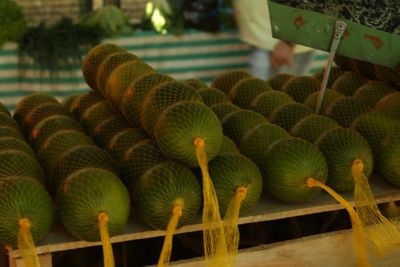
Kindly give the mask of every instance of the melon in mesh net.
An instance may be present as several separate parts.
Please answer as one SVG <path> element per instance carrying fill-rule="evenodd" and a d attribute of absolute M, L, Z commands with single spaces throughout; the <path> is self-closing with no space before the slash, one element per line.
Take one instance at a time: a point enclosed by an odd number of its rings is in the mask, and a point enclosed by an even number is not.
<path fill-rule="evenodd" d="M 46 103 L 36 107 L 29 112 L 25 118 L 25 119 L 21 125 L 26 135 L 30 135 L 29 134 L 33 127 L 34 127 L 42 120 L 50 116 L 55 115 L 61 115 L 68 116 L 72 118 L 73 116 L 71 112 L 70 112 L 66 109 L 59 103 L 55 104 L 56 103 Z"/>
<path fill-rule="evenodd" d="M 28 176 L 11 176 L 0 179 L 0 242 L 15 247 L 17 246 L 17 238 L 20 226 L 19 224 L 19 220 L 24 219 L 28 219 L 30 224 L 30 231 L 32 235 L 32 238 L 35 243 L 42 239 L 48 232 L 53 221 L 53 204 L 49 195 L 43 185 Z"/>
<path fill-rule="evenodd" d="M 107 222 L 109 235 L 113 236 L 120 233 L 128 218 L 130 207 L 129 195 L 127 190 L 123 184 L 115 174 L 104 169 L 98 168 L 86 168 L 75 172 L 68 176 L 58 190 L 58 208 L 61 220 L 66 229 L 77 238 L 87 241 L 100 241 L 99 224 L 99 218 L 100 213 L 104 213 L 109 217 Z"/>
<path fill-rule="evenodd" d="M 250 109 L 251 109 L 263 115 L 267 118 L 269 118 L 275 110 L 279 107 L 284 104 L 291 103 L 295 102 L 293 98 L 289 95 L 284 92 L 278 91 L 270 91 L 263 93 L 259 94 L 256 98 L 254 98 L 250 105 Z"/>
<path fill-rule="evenodd" d="M 17 103 L 15 111 L 13 116 L 16 121 L 20 124 L 25 120 L 25 116 L 33 109 L 37 106 L 46 103 L 51 103 L 58 104 L 59 102 L 53 97 L 52 96 L 40 93 L 34 93 L 24 97 Z"/>
<path fill-rule="evenodd" d="M 246 212 L 254 206 L 258 201 L 262 192 L 263 182 L 261 174 L 257 166 L 250 160 L 246 157 L 237 153 L 224 153 L 216 156 L 213 160 L 209 162 L 209 170 L 211 178 L 217 194 L 220 211 L 222 215 L 226 214 L 227 209 L 233 198 L 238 188 L 242 188 L 246 190 L 246 194 L 240 205 L 240 213 Z"/>
<path fill-rule="evenodd" d="M 361 74 L 353 72 L 348 72 L 339 77 L 332 86 L 332 89 L 341 93 L 347 96 L 353 96 L 357 90 L 357 89 L 368 82 L 368 79 L 361 75 Z"/>
<path fill-rule="evenodd" d="M 0 113 L 4 113 L 10 116 L 12 115 L 10 113 L 6 106 L 2 103 L 0 101 Z"/>
<path fill-rule="evenodd" d="M 335 66 L 331 68 L 329 77 L 327 85 L 328 88 L 331 88 L 335 81 L 339 78 L 344 74 L 346 73 L 342 68 L 336 67 Z M 322 69 L 313 75 L 313 76 L 321 82 L 322 82 L 324 73 L 325 72 L 325 68 L 322 68 Z"/>
<path fill-rule="evenodd" d="M 187 79 L 183 82 L 191 86 L 197 90 L 200 89 L 208 87 L 206 83 L 201 80 L 194 78 L 191 78 Z"/>
<path fill-rule="evenodd" d="M 307 179 L 312 178 L 325 184 L 328 176 L 328 169 L 326 161 L 323 155 L 316 146 L 302 139 L 292 137 L 287 139 L 282 139 L 272 144 L 263 156 L 263 162 L 260 167 L 263 173 L 264 187 L 270 194 L 281 201 L 294 203 L 308 201 L 313 199 L 321 192 L 320 188 L 307 187 Z"/>
<path fill-rule="evenodd" d="M 124 63 L 136 60 L 138 60 L 138 57 L 130 53 L 124 52 L 126 51 L 120 51 L 122 52 L 117 52 L 109 55 L 104 59 L 102 63 L 99 67 L 97 73 L 96 80 L 96 84 L 99 91 L 104 95 L 105 95 L 105 88 L 107 81 L 108 78 L 112 71 L 118 66 Z"/>
<path fill-rule="evenodd" d="M 230 101 L 229 96 L 222 92 L 222 91 L 209 88 L 205 87 L 207 88 L 202 88 L 197 90 L 197 93 L 202 97 L 203 101 L 206 105 L 210 107 L 213 105 L 221 103 L 229 103 Z"/>
<path fill-rule="evenodd" d="M 378 111 L 380 111 L 396 119 L 400 120 L 400 94 L 399 92 L 395 92 L 385 96 L 375 105 L 374 109 Z"/>
<path fill-rule="evenodd" d="M 399 63 L 396 67 L 392 68 L 387 67 L 380 65 L 375 65 L 375 72 L 376 76 L 379 80 L 386 81 L 387 81 L 393 84 L 400 84 L 400 65 Z"/>
<path fill-rule="evenodd" d="M 174 79 L 169 76 L 157 73 L 149 73 L 143 75 L 131 83 L 128 87 L 123 96 L 120 109 L 130 124 L 136 127 L 141 127 L 140 115 L 142 107 L 143 102 L 148 93 L 156 86 L 165 83 L 174 81 Z"/>
<path fill-rule="evenodd" d="M 224 117 L 233 112 L 241 110 L 241 108 L 231 103 L 222 103 L 211 106 L 211 108 L 213 112 L 218 118 L 221 122 L 224 118 Z"/>
<path fill-rule="evenodd" d="M 359 99 L 363 101 L 368 104 L 372 109 L 378 101 L 387 95 L 397 92 L 396 91 L 396 90 L 390 86 L 383 82 L 377 81 L 373 81 L 375 82 L 370 82 L 362 86 L 358 89 L 354 95 L 354 98 Z"/>
<path fill-rule="evenodd" d="M 129 124 L 128 123 L 123 116 L 119 115 L 115 115 L 100 122 L 95 128 L 92 134 L 92 137 L 96 144 L 97 144 L 102 147 L 105 147 L 114 135 L 121 131 L 121 130 L 129 128 Z"/>
<path fill-rule="evenodd" d="M 91 90 L 92 91 L 90 91 L 79 96 L 73 103 L 70 110 L 74 115 L 78 121 L 80 120 L 84 112 L 93 105 L 100 101 L 104 100 L 102 96 L 99 92 Z"/>
<path fill-rule="evenodd" d="M 71 112 L 72 112 L 72 106 L 74 102 L 75 101 L 83 94 L 73 94 L 75 95 L 71 95 L 63 98 L 63 100 L 61 102 L 62 106 L 63 106 L 68 110 Z"/>
<path fill-rule="evenodd" d="M 327 107 L 333 102 L 341 98 L 345 97 L 346 96 L 337 91 L 329 89 L 326 89 L 325 92 L 322 102 L 320 110 L 321 113 L 324 113 Z M 316 110 L 318 102 L 318 100 L 320 92 L 318 91 L 317 91 L 312 94 L 305 100 L 304 104 L 309 106 L 314 110 Z"/>
<path fill-rule="evenodd" d="M 354 71 L 355 71 L 361 74 L 365 77 L 375 80 L 376 79 L 375 66 L 373 63 L 368 62 L 355 59 L 353 59 L 354 63 L 353 61 Z"/>
<path fill-rule="evenodd" d="M 199 182 L 191 171 L 183 165 L 171 162 L 165 162 L 154 166 L 143 175 L 138 182 L 133 192 L 133 199 L 135 204 L 135 208 L 141 220 L 151 227 L 157 229 L 166 229 L 174 207 L 178 206 L 182 207 L 182 214 L 179 219 L 178 228 L 191 223 L 199 211 L 201 203 L 201 192 Z"/>
<path fill-rule="evenodd" d="M 396 128 L 400 128 L 400 122 L 393 118 L 388 116 L 381 112 L 376 111 L 372 112 L 369 112 L 362 115 L 354 121 L 352 125 L 352 129 L 360 133 L 368 142 L 375 156 L 379 155 L 382 142 L 387 135 Z"/>
<path fill-rule="evenodd" d="M 183 101 L 189 102 L 192 101 L 196 101 L 203 102 L 201 97 L 194 88 L 182 82 L 168 82 L 155 87 L 148 93 L 148 94 L 145 98 L 142 105 L 141 115 L 141 123 L 142 127 L 146 130 L 148 134 L 152 135 L 153 133 L 154 127 L 161 113 L 172 104 Z"/>
<path fill-rule="evenodd" d="M 281 90 L 285 83 L 289 80 L 294 77 L 293 75 L 284 73 L 278 73 L 276 74 L 275 74 L 269 78 L 268 77 L 267 83 L 271 86 L 273 90 Z"/>
<path fill-rule="evenodd" d="M 20 131 L 13 127 L 7 126 L 1 126 L 0 124 L 0 137 L 13 137 L 24 141 L 25 140 Z"/>
<path fill-rule="evenodd" d="M 214 88 L 223 91 L 224 93 L 229 95 L 230 90 L 234 87 L 236 83 L 245 78 L 251 77 L 252 76 L 248 73 L 243 71 L 237 70 L 239 71 L 227 71 L 219 75 L 212 81 L 211 88 Z"/>
<path fill-rule="evenodd" d="M 366 177 L 370 176 L 372 172 L 374 163 L 371 149 L 367 141 L 358 133 L 346 128 L 334 128 L 321 135 L 316 142 L 316 144 L 324 156 L 327 162 L 329 176 L 327 184 L 336 191 L 341 192 L 345 192 L 354 190 L 354 178 L 352 172 L 352 166 L 356 160 L 361 160 L 364 167 L 363 172 Z"/>
<path fill-rule="evenodd" d="M 146 139 L 132 145 L 126 150 L 122 159 L 119 163 L 122 179 L 129 189 L 133 188 L 145 172 L 156 164 L 167 161 L 167 159 L 161 152 L 157 145 L 152 140 Z"/>
<path fill-rule="evenodd" d="M 126 51 L 125 50 L 113 44 L 104 43 L 106 44 L 100 44 L 90 50 L 86 57 L 85 57 L 83 62 L 82 69 L 83 76 L 87 84 L 93 89 L 98 90 L 97 86 L 96 81 L 98 70 L 102 63 L 109 55 L 118 52 Z"/>
<path fill-rule="evenodd" d="M 288 103 L 279 107 L 274 111 L 270 117 L 270 121 L 273 123 L 278 125 L 287 130 L 289 130 L 299 121 L 303 118 L 309 115 L 313 114 L 313 110 L 308 106 L 300 103 Z"/>
<path fill-rule="evenodd" d="M 129 85 L 135 80 L 145 74 L 154 71 L 149 65 L 140 61 L 131 61 L 122 64 L 117 67 L 112 71 L 107 80 L 105 88 L 105 95 L 108 101 L 115 107 L 120 107 L 121 105 L 122 98 Z"/>
<path fill-rule="evenodd" d="M 399 159 L 400 147 L 400 128 L 393 131 L 383 140 L 380 153 L 379 153 L 377 159 L 378 171 L 383 175 L 385 179 L 396 186 L 400 186 L 400 167 L 398 159 Z"/>
<path fill-rule="evenodd" d="M 360 116 L 365 113 L 371 111 L 370 107 L 362 101 L 351 97 L 345 97 L 335 101 L 330 105 L 329 105 L 324 114 L 338 122 L 342 127 L 350 127 L 353 121 Z"/>
<path fill-rule="evenodd" d="M 115 173 L 116 171 L 114 166 L 114 162 L 110 155 L 100 148 L 94 145 L 88 144 L 86 145 L 81 145 L 75 146 L 67 150 L 59 156 L 58 160 L 56 161 L 51 173 L 49 176 L 53 192 L 56 193 L 59 187 L 62 183 L 69 175 L 78 170 L 89 167 L 95 167 L 105 169 Z"/>
<path fill-rule="evenodd" d="M 224 135 L 223 138 L 220 150 L 218 153 L 218 154 L 227 153 L 239 153 L 239 150 L 236 144 L 228 137 Z"/>
<path fill-rule="evenodd" d="M 13 149 L 25 152 L 34 158 L 36 158 L 36 155 L 30 146 L 23 140 L 13 137 L 0 137 L 0 151 Z"/>
<path fill-rule="evenodd" d="M 103 100 L 94 104 L 84 111 L 83 115 L 81 116 L 80 123 L 85 130 L 89 135 L 93 134 L 95 129 L 101 122 L 114 116 L 115 116 L 115 113 L 108 102 L 104 100 Z"/>
<path fill-rule="evenodd" d="M 269 124 L 266 118 L 260 114 L 250 110 L 238 110 L 224 117 L 222 124 L 224 134 L 233 140 L 237 144 L 239 145 L 244 135 L 255 127 L 261 124 Z"/>
<path fill-rule="evenodd" d="M 83 130 L 78 122 L 69 116 L 61 115 L 54 115 L 47 117 L 42 120 L 35 125 L 30 132 L 28 136 L 28 140 L 33 149 L 37 150 L 49 136 L 58 131 L 72 129 L 72 130 L 83 131 Z"/>
<path fill-rule="evenodd" d="M 17 122 L 11 117 L 7 114 L 3 113 L 0 113 L 0 127 L 10 127 L 16 129 L 14 130 L 20 131 L 20 128 Z"/>
<path fill-rule="evenodd" d="M 194 143 L 197 137 L 203 139 L 205 144 L 204 149 L 209 161 L 219 152 L 222 142 L 222 129 L 221 124 L 215 114 L 207 106 L 200 102 L 179 102 L 172 105 L 163 111 L 160 116 L 155 127 L 155 138 L 162 152 L 170 158 L 181 162 L 188 166 L 193 167 L 199 166 L 196 155 L 196 147 Z"/>
<path fill-rule="evenodd" d="M 249 77 L 250 78 L 245 78 L 236 83 L 234 87 L 230 90 L 229 95 L 232 102 L 240 107 L 245 108 L 249 108 L 250 104 L 253 100 L 256 97 L 260 94 L 272 90 L 272 89 L 267 82 L 259 78 Z"/>
<path fill-rule="evenodd" d="M 278 140 L 289 137 L 289 134 L 284 129 L 279 126 L 272 124 L 260 124 L 246 133 L 242 139 L 239 147 L 240 153 L 249 158 L 259 166 L 263 160 L 263 154 L 268 150 L 269 146 Z"/>
<path fill-rule="evenodd" d="M 1 179 L 0 180 L 4 177 L 13 176 L 20 176 L 22 177 L 27 176 L 31 177 L 35 179 L 44 185 L 46 182 L 46 178 L 42 168 L 39 164 L 36 159 L 29 154 L 23 151 L 14 149 L 4 150 L 0 151 L 0 160 L 1 164 L 0 169 L 0 175 Z"/>
<path fill-rule="evenodd" d="M 320 82 L 315 78 L 311 76 L 299 76 L 293 78 L 286 82 L 282 89 L 285 93 L 289 94 L 295 101 L 303 103 L 309 95 L 320 89 Z"/>
<path fill-rule="evenodd" d="M 122 130 L 111 138 L 106 147 L 106 149 L 115 160 L 117 162 L 121 162 L 126 151 L 130 147 L 138 142 L 148 138 L 144 130 L 140 128 L 128 128 Z"/>
<path fill-rule="evenodd" d="M 313 114 L 303 118 L 299 121 L 291 128 L 290 133 L 292 135 L 306 140 L 310 142 L 310 143 L 314 143 L 318 138 L 322 134 L 334 128 L 341 127 L 337 122 L 330 118 L 322 115 Z"/>

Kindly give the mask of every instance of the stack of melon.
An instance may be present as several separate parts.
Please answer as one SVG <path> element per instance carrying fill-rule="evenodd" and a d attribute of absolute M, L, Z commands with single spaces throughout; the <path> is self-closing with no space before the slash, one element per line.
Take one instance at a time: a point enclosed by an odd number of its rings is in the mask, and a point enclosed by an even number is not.
<path fill-rule="evenodd" d="M 43 94 L 32 94 L 23 98 L 17 105 L 14 117 L 18 122 L 35 151 L 47 175 L 49 183 L 49 190 L 53 193 L 61 219 L 66 229 L 77 238 L 89 241 L 103 240 L 104 250 L 105 266 L 113 266 L 112 250 L 109 244 L 108 238 L 121 232 L 122 228 L 126 223 L 129 215 L 129 196 L 125 187 L 118 177 L 113 165 L 113 161 L 109 154 L 95 145 L 92 140 L 84 132 L 79 123 L 74 120 L 73 115 L 54 98 Z"/>
<path fill-rule="evenodd" d="M 35 154 L 22 136 L 21 131 L 17 123 L 11 116 L 8 110 L 0 102 L 0 209 L 0 243 L 18 248 L 26 266 L 30 267 L 38 265 L 38 259 L 35 254 L 34 243 L 42 239 L 49 229 L 53 220 L 53 205 L 50 197 L 45 188 L 46 182 L 46 177 L 37 159 Z"/>

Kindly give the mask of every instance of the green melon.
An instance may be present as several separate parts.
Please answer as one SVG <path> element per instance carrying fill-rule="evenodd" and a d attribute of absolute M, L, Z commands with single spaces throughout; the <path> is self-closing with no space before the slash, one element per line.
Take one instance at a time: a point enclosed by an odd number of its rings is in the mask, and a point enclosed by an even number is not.
<path fill-rule="evenodd" d="M 380 111 L 396 119 L 400 120 L 400 94 L 399 92 L 395 92 L 385 96 L 375 105 L 374 109 L 378 111 Z"/>
<path fill-rule="evenodd" d="M 215 114 L 204 104 L 200 102 L 179 102 L 168 107 L 160 116 L 155 127 L 155 138 L 162 152 L 170 158 L 181 162 L 188 166 L 193 167 L 199 166 L 196 156 L 196 147 L 194 144 L 195 138 L 203 138 L 205 145 L 205 152 L 210 160 L 219 152 L 222 142 L 223 134 L 221 124 Z"/>
<path fill-rule="evenodd" d="M 323 155 L 316 146 L 302 139 L 293 137 L 288 139 L 282 139 L 272 144 L 263 156 L 263 161 L 261 168 L 263 175 L 264 187 L 266 191 L 276 198 L 282 201 L 294 203 L 308 201 L 314 199 L 321 191 L 321 189 L 308 187 L 306 183 L 309 177 L 324 183 L 327 181 L 328 173 L 327 163 Z"/>
<path fill-rule="evenodd" d="M 400 144 L 400 128 L 393 131 L 384 139 L 382 143 L 381 150 L 378 156 L 378 171 L 382 174 L 385 179 L 396 186 L 400 186 L 400 166 L 399 162 Z"/>
<path fill-rule="evenodd" d="M 36 107 L 29 112 L 25 118 L 25 119 L 21 125 L 21 126 L 27 136 L 29 134 L 33 127 L 34 127 L 42 120 L 43 120 L 48 117 L 54 115 L 59 115 L 68 116 L 72 118 L 73 118 L 73 116 L 71 112 L 70 112 L 60 104 L 49 103 L 45 103 Z"/>
<path fill-rule="evenodd" d="M 105 95 L 105 87 L 109 76 L 114 69 L 120 65 L 127 62 L 140 60 L 138 58 L 138 57 L 132 54 L 131 54 L 124 51 L 120 52 L 117 52 L 109 55 L 104 59 L 102 63 L 98 68 L 96 79 L 96 85 L 99 91 L 104 95 Z"/>
<path fill-rule="evenodd" d="M 98 222 L 98 215 L 103 212 L 108 215 L 108 220 L 107 224 L 110 237 L 120 233 L 127 221 L 129 214 L 130 207 L 129 194 L 124 185 L 114 173 L 100 168 L 85 168 L 71 174 L 65 179 L 58 192 L 58 208 L 61 220 L 66 229 L 75 237 L 87 241 L 100 241 L 100 236 Z"/>
<path fill-rule="evenodd" d="M 355 59 L 353 59 L 354 63 L 353 62 L 354 70 L 355 71 L 359 73 L 365 77 L 374 80 L 376 80 L 375 67 L 376 66 L 372 63 Z"/>
<path fill-rule="evenodd" d="M 256 98 L 254 98 L 250 105 L 250 109 L 251 109 L 261 114 L 267 118 L 269 118 L 276 109 L 280 106 L 284 104 L 291 103 L 295 102 L 293 98 L 289 95 L 284 92 L 278 91 L 270 91 L 263 93 L 259 94 Z"/>
<path fill-rule="evenodd" d="M 213 112 L 218 118 L 221 122 L 224 118 L 224 117 L 233 112 L 241 110 L 240 107 L 237 106 L 231 103 L 222 103 L 211 106 L 211 108 Z"/>
<path fill-rule="evenodd" d="M 341 127 L 337 122 L 330 118 L 322 115 L 313 114 L 303 118 L 299 121 L 291 128 L 290 133 L 293 136 L 301 138 L 313 143 L 320 137 L 320 135 L 334 128 Z"/>
<path fill-rule="evenodd" d="M 86 135 L 83 132 L 75 130 L 61 130 L 49 136 L 42 145 L 37 152 L 38 156 L 43 167 L 47 174 L 51 173 L 52 169 L 59 158 L 64 152 L 75 146 L 89 144 L 93 144 L 93 141 Z"/>
<path fill-rule="evenodd" d="M 396 92 L 396 90 L 387 84 L 383 82 L 377 81 L 373 81 L 375 82 L 370 82 L 362 86 L 358 89 L 354 95 L 354 98 L 359 99 L 363 101 L 369 105 L 372 109 L 379 101 L 379 100 L 388 95 Z"/>
<path fill-rule="evenodd" d="M 0 113 L 0 127 L 10 127 L 16 129 L 14 130 L 20 131 L 20 128 L 17 122 L 11 117 L 7 114 L 3 113 Z"/>
<path fill-rule="evenodd" d="M 91 49 L 85 58 L 83 62 L 82 69 L 83 76 L 87 84 L 94 90 L 98 90 L 96 82 L 97 75 L 99 68 L 104 60 L 111 54 L 118 52 L 122 52 L 126 50 L 113 44 L 104 43 L 106 44 L 100 44 Z"/>
<path fill-rule="evenodd" d="M 122 130 L 129 128 L 129 124 L 128 123 L 123 116 L 119 115 L 115 115 L 115 116 L 109 118 L 105 120 L 98 124 L 96 128 L 94 130 L 92 137 L 96 144 L 100 146 L 101 147 L 106 147 L 108 143 L 114 135 L 118 133 Z"/>
<path fill-rule="evenodd" d="M 249 158 L 259 166 L 262 161 L 263 155 L 270 145 L 280 139 L 289 137 L 289 134 L 282 128 L 276 125 L 272 124 L 261 124 L 246 133 L 243 137 L 239 146 L 240 153 Z"/>
<path fill-rule="evenodd" d="M 138 182 L 132 194 L 137 213 L 143 222 L 149 226 L 156 229 L 166 229 L 172 213 L 172 210 L 176 204 L 182 207 L 182 214 L 179 219 L 178 228 L 191 223 L 198 214 L 201 204 L 201 191 L 199 182 L 191 171 L 186 166 L 171 162 L 166 162 L 157 165 L 148 170 L 141 178 Z"/>
<path fill-rule="evenodd" d="M 285 83 L 289 80 L 294 77 L 292 74 L 280 73 L 276 73 L 278 74 L 275 74 L 269 78 L 268 77 L 267 83 L 271 86 L 273 90 L 281 90 Z"/>
<path fill-rule="evenodd" d="M 387 116 L 381 112 L 376 111 L 372 112 L 369 112 L 362 115 L 354 121 L 352 125 L 352 129 L 356 131 L 362 135 L 368 142 L 375 156 L 379 155 L 380 153 L 381 144 L 385 137 L 396 128 L 400 128 L 400 122 L 393 118 Z"/>
<path fill-rule="evenodd" d="M 6 106 L 2 103 L 0 101 L 0 113 L 4 113 L 10 116 L 12 115 L 10 113 Z"/>
<path fill-rule="evenodd" d="M 89 145 L 80 145 L 70 148 L 60 155 L 54 166 L 50 175 L 48 175 L 53 190 L 56 192 L 64 180 L 71 174 L 78 170 L 90 167 L 102 168 L 110 171 L 116 173 L 116 170 L 114 166 L 114 162 L 110 155 L 102 149 L 94 145 L 87 144 Z"/>
<path fill-rule="evenodd" d="M 115 160 L 117 162 L 121 162 L 126 151 L 130 147 L 140 141 L 148 138 L 144 130 L 140 128 L 129 128 L 122 130 L 113 136 L 108 143 L 106 149 Z"/>
<path fill-rule="evenodd" d="M 12 176 L 22 176 L 20 177 L 28 176 L 33 178 L 40 182 L 40 183 L 45 184 L 46 182 L 46 178 L 42 168 L 34 157 L 24 151 L 12 149 L 6 150 L 0 150 L 0 160 L 1 164 L 0 169 L 0 180 L 5 177 Z"/>
<path fill-rule="evenodd" d="M 389 82 L 393 84 L 400 84 L 400 64 L 397 65 L 397 66 L 393 68 L 389 68 L 381 65 L 375 65 L 375 73 L 378 79 L 380 80 Z"/>
<path fill-rule="evenodd" d="M 334 61 L 337 66 L 344 70 L 353 70 L 353 59 L 348 57 L 337 54 L 336 54 L 334 58 Z"/>
<path fill-rule="evenodd" d="M 71 111 L 75 116 L 78 121 L 81 120 L 83 113 L 89 108 L 93 105 L 99 102 L 104 100 L 103 96 L 97 91 L 92 90 L 88 92 L 79 96 L 74 102 L 71 107 Z"/>
<path fill-rule="evenodd" d="M 320 110 L 320 113 L 324 113 L 328 106 L 333 102 L 346 96 L 337 91 L 329 89 L 326 89 L 322 103 Z M 305 100 L 304 104 L 310 107 L 314 110 L 316 111 L 320 91 L 317 91 L 312 94 Z"/>
<path fill-rule="evenodd" d="M 236 83 L 245 78 L 251 77 L 251 75 L 244 71 L 236 70 L 234 71 L 226 71 L 217 76 L 212 82 L 211 84 L 211 88 L 214 88 L 223 91 L 224 93 L 229 95 L 230 90 L 234 87 Z"/>
<path fill-rule="evenodd" d="M 230 103 L 230 100 L 228 95 L 219 90 L 217 90 L 210 88 L 205 87 L 197 90 L 198 94 L 202 97 L 203 101 L 206 105 L 210 107 L 213 105 L 221 103 Z"/>
<path fill-rule="evenodd" d="M 321 135 L 316 142 L 316 144 L 324 156 L 327 162 L 329 176 L 327 184 L 336 191 L 341 192 L 346 192 L 354 190 L 354 179 L 352 173 L 352 166 L 355 160 L 361 160 L 364 165 L 364 173 L 367 178 L 371 175 L 373 168 L 373 157 L 371 149 L 367 141 L 358 133 L 349 129 L 343 128 L 335 128 Z"/>
<path fill-rule="evenodd" d="M 320 89 L 320 82 L 315 78 L 311 76 L 299 76 L 293 78 L 286 82 L 282 89 L 285 93 L 289 94 L 295 101 L 303 103 L 309 95 Z"/>
<path fill-rule="evenodd" d="M 240 107 L 245 108 L 249 108 L 250 104 L 254 98 L 260 94 L 268 91 L 272 91 L 272 89 L 267 82 L 259 78 L 249 77 L 250 78 L 245 78 L 236 83 L 234 87 L 230 90 L 229 95 L 232 102 Z"/>
<path fill-rule="evenodd" d="M 157 73 L 148 73 L 140 77 L 131 83 L 128 88 L 125 92 L 123 96 L 120 109 L 130 124 L 136 127 L 141 127 L 140 115 L 142 107 L 143 102 L 148 93 L 155 87 L 164 83 L 174 81 L 174 79 L 166 75 L 161 74 Z"/>
<path fill-rule="evenodd" d="M 152 140 L 146 139 L 133 145 L 125 151 L 122 161 L 119 162 L 121 177 L 128 188 L 132 189 L 147 170 L 160 163 L 167 161 L 167 157 L 163 156 L 160 150 L 157 145 Z"/>
<path fill-rule="evenodd" d="M 359 88 L 368 82 L 368 79 L 361 75 L 361 74 L 353 72 L 348 72 L 339 77 L 332 86 L 332 89 L 341 93 L 347 96 L 353 96 L 357 90 Z"/>
<path fill-rule="evenodd" d="M 324 114 L 329 117 L 336 121 L 343 127 L 349 128 L 354 120 L 363 114 L 369 112 L 371 109 L 367 104 L 360 100 L 350 97 L 344 97 L 333 102 L 326 110 Z"/>
<path fill-rule="evenodd" d="M 237 145 L 239 145 L 244 135 L 255 127 L 261 124 L 269 124 L 266 118 L 260 114 L 250 110 L 240 110 L 230 113 L 229 115 L 225 116 L 222 122 L 223 131 L 225 135 L 232 139 Z"/>
<path fill-rule="evenodd" d="M 272 114 L 270 118 L 270 121 L 275 124 L 276 124 L 289 131 L 295 124 L 303 118 L 309 115 L 313 114 L 313 110 L 310 107 L 300 103 L 287 103 L 277 108 Z"/>
<path fill-rule="evenodd" d="M 25 152 L 31 156 L 31 157 L 36 158 L 36 155 L 30 146 L 24 141 L 20 139 L 12 137 L 0 137 L 0 151 L 7 150 L 17 150 Z"/>
<path fill-rule="evenodd" d="M 199 89 L 206 88 L 208 87 L 206 83 L 201 80 L 193 78 L 189 78 L 191 79 L 187 79 L 183 82 L 191 86 L 197 90 Z"/>
<path fill-rule="evenodd" d="M 43 119 L 34 126 L 28 136 L 28 140 L 33 149 L 36 150 L 40 148 L 40 147 L 47 138 L 54 133 L 61 130 L 66 130 L 70 129 L 79 131 L 83 131 L 83 130 L 79 123 L 73 119 L 69 116 L 61 115 L 53 115 Z"/>
<path fill-rule="evenodd" d="M 221 147 L 219 152 L 218 153 L 218 154 L 227 153 L 239 153 L 239 150 L 235 143 L 228 137 L 224 135 L 223 138 Z"/>
<path fill-rule="evenodd" d="M 74 102 L 75 101 L 83 94 L 73 94 L 75 95 L 71 95 L 64 98 L 61 103 L 65 108 L 71 112 L 72 112 L 72 106 Z"/>
<path fill-rule="evenodd" d="M 90 136 L 94 133 L 96 127 L 103 121 L 115 116 L 115 113 L 108 102 L 104 100 L 103 100 L 96 103 L 91 106 L 82 114 L 80 122 L 81 125 Z"/>
<path fill-rule="evenodd" d="M 45 103 L 50 103 L 59 104 L 59 102 L 53 97 L 52 96 L 40 93 L 34 93 L 24 97 L 17 103 L 15 111 L 13 116 L 16 121 L 20 124 L 24 121 L 27 114 L 33 109 L 39 105 L 41 105 Z"/>
<path fill-rule="evenodd" d="M 22 136 L 21 132 L 13 127 L 7 126 L 0 126 L 0 137 L 12 137 L 25 141 L 24 137 Z"/>
<path fill-rule="evenodd" d="M 332 67 L 330 71 L 330 73 L 327 85 L 328 88 L 331 88 L 335 81 L 339 78 L 344 74 L 346 73 L 344 70 L 338 67 Z M 320 83 L 322 82 L 325 70 L 325 68 L 322 68 L 322 69 L 313 75 L 313 77 L 314 77 L 320 81 Z"/>
<path fill-rule="evenodd" d="M 241 214 L 251 209 L 258 201 L 261 195 L 263 186 L 263 180 L 259 169 L 251 160 L 244 156 L 236 153 L 225 153 L 216 156 L 209 164 L 209 172 L 217 195 L 221 216 L 225 214 L 238 188 L 242 187 L 246 189 L 246 197 L 241 201 L 240 212 Z"/>
<path fill-rule="evenodd" d="M 18 221 L 22 219 L 29 219 L 31 226 L 30 230 L 34 243 L 40 241 L 48 232 L 53 221 L 54 213 L 52 200 L 43 186 L 32 178 L 28 177 L 12 176 L 0 179 L 0 242 L 9 246 L 16 247 L 18 242 L 18 233 L 20 227 Z"/>
<path fill-rule="evenodd" d="M 140 61 L 131 61 L 122 64 L 115 68 L 108 77 L 107 82 L 105 88 L 105 95 L 108 101 L 109 101 L 116 107 L 120 107 L 121 103 L 124 93 L 128 88 L 131 83 L 143 75 L 147 73 L 154 72 L 153 68 L 146 64 Z"/>
<path fill-rule="evenodd" d="M 183 101 L 188 102 L 203 102 L 201 97 L 194 88 L 182 82 L 168 82 L 155 87 L 151 90 L 145 98 L 142 105 L 141 116 L 141 122 L 142 128 L 144 128 L 149 135 L 153 135 L 154 127 L 161 113 L 167 108 L 173 104 L 179 102 Z"/>

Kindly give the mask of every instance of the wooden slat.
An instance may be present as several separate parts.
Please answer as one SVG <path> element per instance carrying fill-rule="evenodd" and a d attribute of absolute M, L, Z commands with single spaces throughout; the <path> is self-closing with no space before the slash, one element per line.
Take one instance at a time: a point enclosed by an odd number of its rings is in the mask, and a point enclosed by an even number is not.
<path fill-rule="evenodd" d="M 331 197 L 322 192 L 317 198 L 308 203 L 292 204 L 280 202 L 265 194 L 254 208 L 246 214 L 242 215 L 239 220 L 239 224 L 243 224 L 274 220 L 331 211 L 343 209 L 341 205 L 335 202 Z M 101 242 L 92 242 L 78 241 L 73 237 L 62 227 L 58 225 L 53 228 L 50 232 L 36 247 L 38 254 L 48 253 L 94 246 L 99 246 Z M 165 231 L 151 229 L 143 224 L 134 215 L 125 227 L 122 234 L 111 238 L 113 243 L 163 236 Z M 378 203 L 383 203 L 400 200 L 400 190 L 384 181 L 375 177 L 371 182 L 372 187 Z M 202 230 L 201 219 L 199 215 L 193 224 L 178 229 L 176 233 L 182 233 L 200 231 Z M 342 196 L 349 200 L 353 200 L 352 193 L 347 193 Z M 18 251 L 8 251 L 12 257 L 19 257 Z"/>

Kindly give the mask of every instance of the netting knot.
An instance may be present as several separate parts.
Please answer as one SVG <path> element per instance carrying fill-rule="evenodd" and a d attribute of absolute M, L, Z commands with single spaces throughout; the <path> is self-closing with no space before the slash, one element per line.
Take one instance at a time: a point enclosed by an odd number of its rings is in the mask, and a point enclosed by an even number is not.
<path fill-rule="evenodd" d="M 180 206 L 175 206 L 172 211 L 173 213 L 173 215 L 178 215 L 176 216 L 181 217 L 183 212 L 182 211 L 182 207 Z"/>
<path fill-rule="evenodd" d="M 247 188 L 243 187 L 238 187 L 236 191 L 236 192 L 238 196 L 241 200 L 245 199 L 247 192 Z"/>
<path fill-rule="evenodd" d="M 352 168 L 352 173 L 356 175 L 359 175 L 363 173 L 364 167 L 363 161 L 361 159 L 357 159 L 353 161 Z"/>
<path fill-rule="evenodd" d="M 312 178 L 308 178 L 306 182 L 307 186 L 310 187 L 315 187 L 316 185 L 316 180 Z"/>
<path fill-rule="evenodd" d="M 29 219 L 25 218 L 23 218 L 19 220 L 19 224 L 22 229 L 29 229 L 31 227 L 31 223 L 30 223 Z"/>
<path fill-rule="evenodd" d="M 204 147 L 205 145 L 204 139 L 200 137 L 196 137 L 194 140 L 194 145 L 197 147 Z"/>
<path fill-rule="evenodd" d="M 100 222 L 108 222 L 109 218 L 107 214 L 104 212 L 100 212 L 98 216 L 99 223 Z"/>

